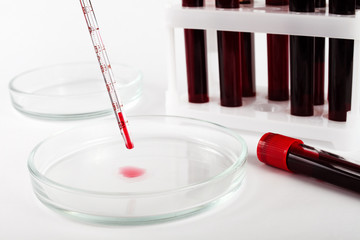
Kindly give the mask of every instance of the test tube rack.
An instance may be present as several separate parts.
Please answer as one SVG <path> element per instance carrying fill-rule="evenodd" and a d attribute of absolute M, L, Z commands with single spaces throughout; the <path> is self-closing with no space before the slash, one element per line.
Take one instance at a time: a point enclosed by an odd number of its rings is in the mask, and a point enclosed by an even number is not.
<path fill-rule="evenodd" d="M 313 140 L 338 150 L 356 150 L 360 141 L 360 81 L 359 77 L 360 57 L 360 16 L 358 12 L 355 16 L 343 16 L 324 13 L 294 13 L 288 11 L 288 6 L 266 6 L 265 0 L 255 2 L 239 9 L 216 9 L 214 1 L 207 1 L 205 7 L 195 8 L 182 8 L 181 3 L 170 5 L 167 9 L 166 14 L 167 32 L 169 52 L 169 68 L 168 87 L 166 95 L 166 109 L 168 114 L 188 116 L 215 122 L 234 129 L 250 132 L 264 133 L 269 131 L 305 139 Z M 299 117 L 290 115 L 290 101 L 284 102 L 268 101 L 267 96 L 267 86 L 256 86 L 256 97 L 250 98 L 243 98 L 243 106 L 232 108 L 220 106 L 219 87 L 219 80 L 216 44 L 212 45 L 211 41 L 216 41 L 216 30 L 243 32 L 264 33 L 350 39 L 354 39 L 354 50 L 352 100 L 352 110 L 348 112 L 347 122 L 336 122 L 327 119 L 328 105 L 314 107 L 314 116 L 308 117 Z M 184 37 L 180 38 L 184 28 L 193 29 L 203 29 L 207 31 L 208 46 L 208 56 L 209 102 L 200 104 L 189 103 L 187 97 L 187 84 L 184 45 Z M 265 67 L 256 65 L 256 69 Z M 264 58 L 268 57 L 264 51 Z M 260 80 L 267 83 L 267 79 Z"/>

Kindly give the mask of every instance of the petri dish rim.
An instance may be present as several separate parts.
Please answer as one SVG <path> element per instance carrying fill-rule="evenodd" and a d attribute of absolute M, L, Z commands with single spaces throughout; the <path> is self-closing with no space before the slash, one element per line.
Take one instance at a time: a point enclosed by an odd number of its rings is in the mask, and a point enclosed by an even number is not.
<path fill-rule="evenodd" d="M 26 116 L 41 120 L 58 121 L 69 121 L 99 118 L 109 115 L 113 112 L 99 66 L 97 62 L 87 61 L 80 62 L 68 62 L 37 67 L 18 74 L 9 81 L 8 86 L 9 93 L 12 105 L 17 111 Z M 130 110 L 137 106 L 142 100 L 143 96 L 143 74 L 141 70 L 136 67 L 118 63 L 112 65 L 117 83 L 115 87 L 126 109 Z"/>
<path fill-rule="evenodd" d="M 97 64 L 98 63 L 83 61 L 85 62 L 70 62 L 58 64 L 53 64 L 34 68 L 23 72 L 11 78 L 8 84 L 8 87 L 10 91 L 20 94 L 31 96 L 40 96 L 44 97 L 57 98 L 61 96 L 59 95 L 54 95 L 41 93 L 41 94 L 37 93 L 35 94 L 31 92 L 20 90 L 14 86 L 15 82 L 22 77 L 27 75 L 28 74 L 43 70 L 47 70 L 53 68 L 64 66 L 85 65 L 90 65 L 94 64 L 95 68 Z M 138 84 L 138 82 L 142 80 L 143 76 L 142 72 L 138 69 L 137 68 L 122 64 L 113 64 L 116 65 L 121 66 L 132 70 L 137 73 L 137 75 L 135 79 L 129 83 L 123 84 L 120 86 L 127 87 L 131 87 L 129 86 L 134 85 Z M 60 95 L 62 96 L 66 96 L 70 97 L 73 96 L 96 95 L 100 95 L 107 91 L 103 88 L 97 92 L 90 93 L 74 94 Z"/>
<path fill-rule="evenodd" d="M 126 198 L 132 196 L 136 197 L 147 196 L 155 196 L 160 195 L 189 190 L 194 188 L 203 186 L 221 180 L 229 175 L 239 167 L 243 167 L 245 165 L 248 152 L 247 145 L 244 139 L 230 129 L 226 127 L 219 124 L 204 120 L 200 120 L 195 118 L 178 116 L 172 115 L 139 115 L 135 116 L 129 116 L 128 119 L 139 118 L 169 118 L 187 120 L 193 121 L 215 127 L 220 129 L 233 137 L 240 143 L 243 148 L 241 154 L 232 165 L 222 172 L 205 181 L 168 190 L 160 191 L 153 191 L 137 193 L 131 192 L 132 193 L 124 192 L 106 192 L 86 190 L 78 188 L 71 187 L 67 185 L 61 184 L 50 179 L 41 174 L 36 168 L 33 164 L 33 162 L 36 152 L 46 141 L 63 133 L 77 129 L 75 127 L 55 133 L 51 135 L 36 145 L 34 149 L 31 152 L 28 158 L 27 164 L 30 174 L 42 183 L 55 188 L 67 191 L 90 195 L 96 195 L 97 197 L 101 196 L 106 197 L 113 197 L 115 196 L 119 198 L 123 197 Z"/>

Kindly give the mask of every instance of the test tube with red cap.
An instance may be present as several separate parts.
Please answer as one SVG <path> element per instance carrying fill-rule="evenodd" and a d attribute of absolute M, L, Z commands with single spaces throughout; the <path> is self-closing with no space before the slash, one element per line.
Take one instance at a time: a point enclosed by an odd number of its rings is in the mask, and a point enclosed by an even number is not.
<path fill-rule="evenodd" d="M 342 157 L 335 154 L 314 148 L 305 144 L 301 140 L 273 133 L 266 133 L 260 140 L 257 147 L 257 156 L 260 161 L 272 166 L 291 172 L 305 175 L 345 188 L 360 193 L 360 165 L 348 161 Z"/>

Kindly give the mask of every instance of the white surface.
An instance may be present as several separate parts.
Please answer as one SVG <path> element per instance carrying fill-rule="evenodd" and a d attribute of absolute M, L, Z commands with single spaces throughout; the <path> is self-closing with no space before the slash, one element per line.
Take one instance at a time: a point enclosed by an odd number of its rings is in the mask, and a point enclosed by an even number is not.
<path fill-rule="evenodd" d="M 56 131 L 82 123 L 83 122 L 46 122 L 28 118 L 16 112 L 11 106 L 7 88 L 8 81 L 15 75 L 31 68 L 69 61 L 83 61 L 95 58 L 78 1 L 16 0 L 18 1 L 0 1 L 1 36 L 0 41 L 2 51 L 0 61 L 0 122 L 0 139 L 2 158 L 0 181 L 0 239 L 165 239 L 332 239 L 358 239 L 360 235 L 360 196 L 305 177 L 297 176 L 264 165 L 254 158 L 255 148 L 258 137 L 242 134 L 248 142 L 250 154 L 247 166 L 247 180 L 237 197 L 222 206 L 202 214 L 179 221 L 139 227 L 110 227 L 89 225 L 71 221 L 56 214 L 45 207 L 35 198 L 31 187 L 26 164 L 27 157 L 34 146 L 44 138 Z M 164 113 L 164 92 L 166 88 L 166 67 L 163 31 L 163 14 L 162 5 L 166 0 L 98 1 L 93 2 L 105 43 L 112 62 L 125 62 L 143 69 L 146 88 L 145 98 L 141 106 L 128 114 Z"/>

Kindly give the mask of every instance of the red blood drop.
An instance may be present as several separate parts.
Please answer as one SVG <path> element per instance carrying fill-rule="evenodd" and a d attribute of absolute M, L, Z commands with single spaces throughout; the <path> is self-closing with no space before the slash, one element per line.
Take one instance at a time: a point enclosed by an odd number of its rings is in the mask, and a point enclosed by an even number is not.
<path fill-rule="evenodd" d="M 129 166 L 125 167 L 121 167 L 119 170 L 119 174 L 123 175 L 124 177 L 131 178 L 135 178 L 141 176 L 145 173 L 145 169 L 134 167 Z"/>

